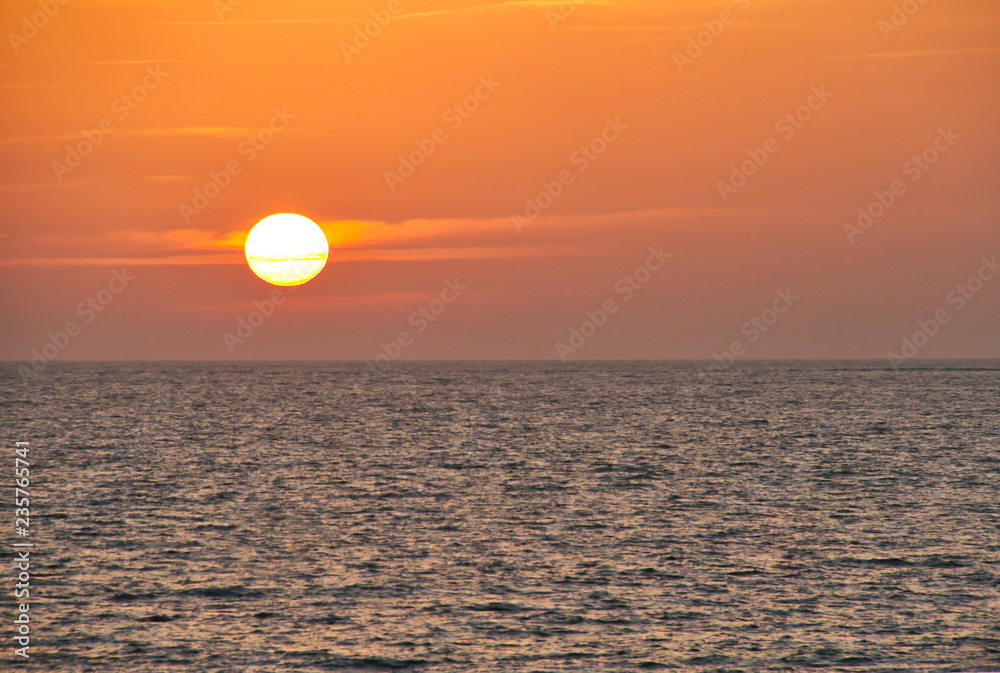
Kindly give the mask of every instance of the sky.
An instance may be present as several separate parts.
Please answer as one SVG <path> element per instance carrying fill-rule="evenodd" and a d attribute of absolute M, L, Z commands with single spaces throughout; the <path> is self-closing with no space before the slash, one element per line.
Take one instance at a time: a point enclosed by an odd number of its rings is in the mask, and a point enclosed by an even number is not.
<path fill-rule="evenodd" d="M 1000 127 L 1000 5 L 993 0 L 575 0 L 281 0 L 4 0 L 0 14 L 6 45 L 0 45 L 0 360 L 131 360 L 688 359 L 863 358 L 900 360 L 1000 357 Z M 262 218 L 289 211 L 319 222 L 331 244 L 328 265 L 316 279 L 298 288 L 273 288 L 249 271 L 242 248 L 249 231 Z"/>

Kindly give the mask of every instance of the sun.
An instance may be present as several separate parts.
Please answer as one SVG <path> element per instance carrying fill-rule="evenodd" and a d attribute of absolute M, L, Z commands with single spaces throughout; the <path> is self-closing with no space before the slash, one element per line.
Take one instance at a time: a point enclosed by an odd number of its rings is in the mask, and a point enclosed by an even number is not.
<path fill-rule="evenodd" d="M 280 286 L 296 286 L 306 283 L 318 275 L 326 265 L 329 252 L 329 244 L 321 228 L 310 219 L 297 214 L 283 213 L 269 216 L 257 223 L 249 233 L 245 246 L 245 254 L 250 269 L 259 277 L 269 283 Z"/>

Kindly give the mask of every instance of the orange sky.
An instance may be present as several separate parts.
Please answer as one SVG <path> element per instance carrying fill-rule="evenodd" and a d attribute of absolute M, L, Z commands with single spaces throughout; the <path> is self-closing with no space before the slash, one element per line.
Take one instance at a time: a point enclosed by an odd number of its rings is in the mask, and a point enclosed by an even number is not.
<path fill-rule="evenodd" d="M 943 308 L 949 317 L 918 357 L 1000 357 L 1000 278 L 985 280 L 961 307 L 951 292 L 1000 252 L 1000 5 L 993 0 L 909 0 L 912 17 L 888 0 L 611 0 L 565 3 L 543 0 L 290 0 L 80 0 L 4 1 L 1 11 L 0 88 L 4 100 L 0 149 L 0 360 L 28 360 L 56 337 L 59 359 L 371 359 L 403 329 L 413 333 L 402 359 L 545 359 L 610 298 L 617 309 L 571 358 L 711 358 L 739 341 L 746 358 L 884 358 Z M 273 290 L 247 269 L 241 250 L 252 224 L 278 211 L 299 213 L 321 223 L 332 243 L 329 266 L 314 282 L 294 290 L 244 342 L 231 350 L 223 338 Z M 801 298 L 756 340 L 742 328 L 789 288 Z M 421 332 L 410 318 L 457 278 L 469 287 Z M 626 299 L 619 283 L 647 261 L 651 245 L 673 255 Z M 80 309 L 123 269 L 134 278 L 98 312 Z M 866 230 L 845 228 L 882 193 L 886 200 L 898 180 L 892 205 Z M 544 188 L 560 193 L 537 217 L 513 221 Z M 434 151 L 405 178 L 399 160 L 421 147 Z M 732 170 L 755 156 L 767 158 L 744 183 Z M 385 22 L 366 43 L 357 38 L 374 13 Z M 194 200 L 214 176 L 225 185 L 212 199 Z M 80 328 L 63 346 L 59 333 L 70 321 Z"/>

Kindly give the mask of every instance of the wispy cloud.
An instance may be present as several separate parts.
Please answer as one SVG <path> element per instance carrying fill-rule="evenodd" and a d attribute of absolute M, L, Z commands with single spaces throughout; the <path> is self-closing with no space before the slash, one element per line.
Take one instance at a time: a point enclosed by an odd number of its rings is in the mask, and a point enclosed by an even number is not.
<path fill-rule="evenodd" d="M 245 259 L 241 256 L 229 254 L 219 254 L 215 255 L 190 255 L 184 256 L 133 258 L 118 257 L 98 258 L 36 258 L 0 259 L 0 266 L 140 266 L 163 265 L 203 265 L 226 264 L 240 264 L 245 263 Z"/>
<path fill-rule="evenodd" d="M 8 85 L 0 86 L 0 90 L 24 90 L 47 89 L 77 88 L 80 84 L 70 83 L 69 84 L 51 85 L 32 84 L 14 85 Z"/>
<path fill-rule="evenodd" d="M 1000 53 L 1000 47 L 972 47 L 953 49 L 909 51 L 887 52 L 879 52 L 862 54 L 824 57 L 824 60 L 845 60 L 866 59 L 899 58 L 927 57 L 984 54 L 993 54 Z"/>
<path fill-rule="evenodd" d="M 218 232 L 195 229 L 183 229 L 163 231 L 154 231 L 130 229 L 105 231 L 101 236 L 104 245 L 126 248 L 157 248 L 168 251 L 191 250 L 217 251 L 221 248 L 242 248 L 245 236 L 240 237 L 238 233 L 225 235 Z"/>
<path fill-rule="evenodd" d="M 316 18 L 294 19 L 276 19 L 242 20 L 231 19 L 210 21 L 183 21 L 149 22 L 141 25 L 152 25 L 161 26 L 165 25 L 220 26 L 261 25 L 284 24 L 329 24 L 333 23 L 346 24 L 352 24 L 365 19 L 362 17 L 353 19 L 345 18 Z"/>
<path fill-rule="evenodd" d="M 153 128 L 141 129 L 123 129 L 115 132 L 116 138 L 180 137 L 187 136 L 244 137 L 254 133 L 260 129 L 249 127 L 206 127 L 197 127 Z M 35 136 L 11 136 L 0 140 L 0 146 L 23 144 L 58 142 L 77 140 L 81 139 L 81 133 L 72 133 L 41 135 Z"/>
<path fill-rule="evenodd" d="M 124 60 L 96 61 L 88 62 L 84 64 L 88 66 L 107 65 L 123 65 L 146 64 L 155 64 L 185 62 L 201 62 L 195 59 L 138 59 L 136 60 Z"/>
<path fill-rule="evenodd" d="M 77 188 L 92 184 L 92 181 L 65 181 L 62 183 L 55 182 L 43 183 L 36 183 L 14 184 L 0 185 L 0 191 L 18 191 L 42 189 L 60 189 Z"/>
<path fill-rule="evenodd" d="M 460 14 L 510 8 L 555 9 L 571 0 L 504 0 L 499 2 L 435 10 L 409 12 L 396 15 L 396 19 L 416 18 Z M 355 25 L 360 22 L 371 21 L 371 15 L 360 15 L 349 17 L 327 18 L 269 19 L 231 19 L 211 21 L 192 21 L 154 22 L 146 25 L 200 25 L 223 26 L 284 24 L 335 24 Z M 622 0 L 578 0 L 580 5 L 612 6 L 622 4 Z"/>
<path fill-rule="evenodd" d="M 475 5 L 463 7 L 400 14 L 399 18 L 445 15 L 485 11 L 513 7 L 529 7 L 535 9 L 544 9 L 557 8 L 570 0 L 505 0 L 497 3 Z M 581 0 L 579 4 L 584 5 L 612 5 L 619 3 L 615 0 Z"/>
<path fill-rule="evenodd" d="M 373 305 L 391 305 L 400 304 L 412 307 L 440 295 L 440 290 L 435 291 L 388 292 L 320 297 L 298 297 L 296 303 L 299 307 L 320 308 L 353 307 L 367 308 Z M 246 302 L 234 302 L 222 304 L 191 304 L 181 307 L 185 311 L 212 315 L 245 314 L 257 309 L 253 301 Z"/>
<path fill-rule="evenodd" d="M 585 237 L 569 240 L 561 229 L 572 227 L 600 231 L 610 226 L 619 228 L 659 226 L 696 221 L 705 218 L 741 218 L 750 214 L 773 213 L 765 209 L 729 209 L 693 207 L 580 215 L 545 216 L 532 224 L 540 237 L 530 241 L 515 235 L 510 217 L 488 218 L 416 219 L 397 222 L 375 221 L 321 221 L 320 225 L 331 245 L 330 262 L 467 260 L 586 256 L 595 254 L 593 241 Z M 80 250 L 80 257 L 62 256 L 5 260 L 0 264 L 24 266 L 87 266 L 125 264 L 136 265 L 245 264 L 244 246 L 248 230 L 222 231 L 187 229 L 159 231 L 121 229 L 106 232 L 98 236 L 25 237 L 35 249 Z"/>

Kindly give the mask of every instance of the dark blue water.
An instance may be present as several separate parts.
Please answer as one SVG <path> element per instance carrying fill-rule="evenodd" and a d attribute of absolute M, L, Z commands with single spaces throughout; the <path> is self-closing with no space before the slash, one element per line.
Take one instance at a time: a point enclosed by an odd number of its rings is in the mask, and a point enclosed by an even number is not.
<path fill-rule="evenodd" d="M 12 365 L 4 365 L 0 406 L 10 467 L 14 441 L 31 441 L 33 573 L 31 669 L 85 671 L 689 671 L 1000 671 L 1000 361 L 931 363 L 895 373 L 883 362 L 747 363 L 706 382 L 697 363 L 400 363 L 356 388 L 360 367 L 353 364 L 50 364 L 42 375 L 23 383 Z M 6 637 L 2 661 L 12 661 L 13 641 Z M 2 621 L 15 610 L 7 591 Z"/>

